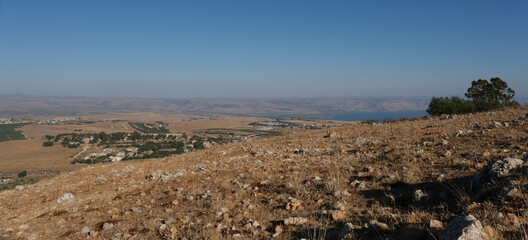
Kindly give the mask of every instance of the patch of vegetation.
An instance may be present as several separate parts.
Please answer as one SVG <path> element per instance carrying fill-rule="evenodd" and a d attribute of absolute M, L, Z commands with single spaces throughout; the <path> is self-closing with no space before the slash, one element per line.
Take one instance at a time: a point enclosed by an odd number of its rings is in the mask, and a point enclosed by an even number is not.
<path fill-rule="evenodd" d="M 376 120 L 372 119 L 368 119 L 361 122 L 363 124 L 373 124 L 377 122 Z"/>
<path fill-rule="evenodd" d="M 27 124 L 25 123 L 16 123 L 14 124 L 0 124 L 0 142 L 2 142 L 14 140 L 21 140 L 26 139 L 25 137 L 20 130 L 15 130 Z"/>
<path fill-rule="evenodd" d="M 430 102 L 427 111 L 430 115 L 453 114 L 463 114 L 487 111 L 498 109 L 505 107 L 520 106 L 518 102 L 512 100 L 514 96 L 515 91 L 508 87 L 507 83 L 499 78 L 495 77 L 490 79 L 490 81 L 481 79 L 472 82 L 465 95 L 468 99 L 464 99 L 456 96 L 450 97 L 433 97 Z"/>
<path fill-rule="evenodd" d="M 17 174 L 18 179 L 19 178 L 25 178 L 23 177 L 27 176 L 27 171 L 23 171 Z"/>
<path fill-rule="evenodd" d="M 51 141 L 46 141 L 44 142 L 43 143 L 43 147 L 49 147 L 53 146 L 53 142 Z"/>
<path fill-rule="evenodd" d="M 3 184 L 0 184 L 0 191 L 9 190 L 14 189 L 16 186 L 28 184 L 33 184 L 37 182 L 39 180 L 37 179 L 31 178 L 33 179 L 21 180 L 15 180 L 12 182 L 7 183 Z"/>

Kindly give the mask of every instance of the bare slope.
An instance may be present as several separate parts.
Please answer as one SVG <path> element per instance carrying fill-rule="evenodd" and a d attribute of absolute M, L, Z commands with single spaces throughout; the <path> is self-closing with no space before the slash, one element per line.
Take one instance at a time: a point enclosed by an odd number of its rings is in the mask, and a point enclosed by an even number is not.
<path fill-rule="evenodd" d="M 438 118 L 370 125 L 352 125 L 327 131 L 315 131 L 254 141 L 235 143 L 160 160 L 136 161 L 91 166 L 25 187 L 25 189 L 0 192 L 0 236 L 6 239 L 201 239 L 226 239 L 238 237 L 244 239 L 263 239 L 336 238 L 348 227 L 347 238 L 435 239 L 450 220 L 457 216 L 471 214 L 481 221 L 487 236 L 492 239 L 526 239 L 527 195 L 525 187 L 527 183 L 526 168 L 512 169 L 507 177 L 502 176 L 489 180 L 483 174 L 479 181 L 472 181 L 485 165 L 507 157 L 514 157 L 526 161 L 528 126 L 525 108 L 500 112 L 463 116 L 442 120 Z M 517 195 L 503 190 L 503 186 L 517 188 Z"/>

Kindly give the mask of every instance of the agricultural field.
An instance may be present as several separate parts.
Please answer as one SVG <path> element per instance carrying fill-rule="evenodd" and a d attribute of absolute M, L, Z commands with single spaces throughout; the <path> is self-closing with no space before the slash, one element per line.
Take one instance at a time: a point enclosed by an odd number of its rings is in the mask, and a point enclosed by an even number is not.
<path fill-rule="evenodd" d="M 86 164 L 70 164 L 74 163 L 95 163 L 112 161 L 153 158 L 177 154 L 194 150 L 246 139 L 262 138 L 281 135 L 285 135 L 308 130 L 300 123 L 294 128 L 259 126 L 250 125 L 255 122 L 273 122 L 273 119 L 250 117 L 216 116 L 202 116 L 179 114 L 132 113 L 126 114 L 91 115 L 81 116 L 45 116 L 17 118 L 32 123 L 12 125 L 0 125 L 7 134 L 2 135 L 6 140 L 23 139 L 25 134 L 29 140 L 0 143 L 0 151 L 4 152 L 0 158 L 0 173 L 12 173 L 27 170 L 29 165 L 32 171 L 61 171 L 75 169 Z M 339 126 L 350 122 L 337 122 L 312 120 L 302 122 L 306 125 L 316 124 L 321 127 L 325 123 L 332 126 Z"/>
<path fill-rule="evenodd" d="M 19 128 L 25 125 L 27 125 L 23 123 L 18 123 L 14 124 L 0 124 L 0 142 L 10 141 L 15 140 L 19 140 L 26 139 L 25 135 L 23 134 L 21 130 L 17 130 L 17 128 Z"/>

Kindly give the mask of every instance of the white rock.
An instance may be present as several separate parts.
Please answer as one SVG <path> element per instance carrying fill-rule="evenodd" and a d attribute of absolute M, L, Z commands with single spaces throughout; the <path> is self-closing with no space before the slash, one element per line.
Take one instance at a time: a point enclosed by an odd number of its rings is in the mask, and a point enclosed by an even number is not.
<path fill-rule="evenodd" d="M 425 193 L 421 190 L 416 190 L 414 193 L 414 201 L 418 202 L 423 200 L 427 199 L 428 195 L 429 194 Z"/>
<path fill-rule="evenodd" d="M 106 230 L 108 229 L 112 229 L 114 226 L 114 224 L 112 223 L 104 223 L 102 228 Z"/>
<path fill-rule="evenodd" d="M 491 165 L 491 168 L 488 173 L 493 177 L 502 177 L 508 175 L 510 171 L 516 168 L 521 167 L 524 163 L 524 161 L 520 159 L 514 158 L 506 158 L 496 162 Z"/>
<path fill-rule="evenodd" d="M 57 199 L 57 202 L 60 203 L 70 201 L 74 199 L 75 198 L 73 194 L 71 193 L 65 193 L 65 194 Z"/>
<path fill-rule="evenodd" d="M 170 180 L 170 179 L 178 177 L 183 175 L 183 172 L 171 173 L 164 171 L 158 169 L 147 176 L 146 178 L 150 180 L 157 180 L 161 181 L 161 182 Z"/>
<path fill-rule="evenodd" d="M 303 217 L 289 217 L 284 220 L 284 224 L 287 225 L 302 225 L 306 223 L 307 223 L 307 219 Z"/>
<path fill-rule="evenodd" d="M 450 221 L 446 229 L 439 232 L 439 240 L 482 240 L 487 239 L 487 235 L 484 231 L 480 221 L 476 219 L 472 214 L 467 216 L 462 216 L 456 217 Z"/>

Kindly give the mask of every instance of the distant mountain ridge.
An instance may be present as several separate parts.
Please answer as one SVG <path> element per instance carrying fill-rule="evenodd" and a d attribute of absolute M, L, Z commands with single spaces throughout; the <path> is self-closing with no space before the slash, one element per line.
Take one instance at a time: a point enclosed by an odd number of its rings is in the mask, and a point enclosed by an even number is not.
<path fill-rule="evenodd" d="M 293 98 L 253 99 L 229 99 L 225 98 L 213 99 L 171 99 L 113 98 L 79 97 L 53 97 L 22 95 L 16 95 L 0 95 L 0 116 L 27 115 L 75 115 L 140 112 L 192 114 L 201 115 L 230 115 L 239 116 L 284 117 L 302 117 L 331 119 L 336 116 L 357 112 L 387 112 L 410 111 L 422 111 L 427 108 L 429 97 L 398 97 L 376 98 Z"/>

